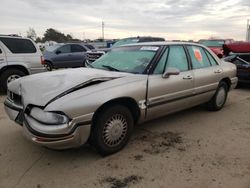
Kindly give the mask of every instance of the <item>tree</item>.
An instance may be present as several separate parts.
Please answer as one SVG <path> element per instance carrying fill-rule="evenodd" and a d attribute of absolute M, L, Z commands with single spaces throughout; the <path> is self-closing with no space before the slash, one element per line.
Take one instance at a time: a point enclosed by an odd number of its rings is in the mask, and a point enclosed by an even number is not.
<path fill-rule="evenodd" d="M 35 42 L 37 43 L 42 42 L 42 39 L 39 37 L 37 37 Z"/>
<path fill-rule="evenodd" d="M 28 31 L 27 32 L 27 38 L 29 38 L 35 41 L 37 37 L 36 33 L 34 29 L 34 28 L 29 27 Z"/>
<path fill-rule="evenodd" d="M 48 29 L 47 29 L 42 40 L 45 42 L 45 41 L 49 41 L 64 42 L 71 41 L 73 40 L 72 36 L 68 34 L 66 35 L 52 28 Z"/>

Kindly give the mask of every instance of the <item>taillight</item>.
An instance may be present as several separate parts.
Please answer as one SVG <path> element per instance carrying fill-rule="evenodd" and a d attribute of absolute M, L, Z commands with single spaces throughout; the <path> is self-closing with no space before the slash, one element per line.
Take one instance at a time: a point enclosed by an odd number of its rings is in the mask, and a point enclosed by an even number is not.
<path fill-rule="evenodd" d="M 44 65 L 45 63 L 44 58 L 45 57 L 41 56 L 41 64 Z"/>

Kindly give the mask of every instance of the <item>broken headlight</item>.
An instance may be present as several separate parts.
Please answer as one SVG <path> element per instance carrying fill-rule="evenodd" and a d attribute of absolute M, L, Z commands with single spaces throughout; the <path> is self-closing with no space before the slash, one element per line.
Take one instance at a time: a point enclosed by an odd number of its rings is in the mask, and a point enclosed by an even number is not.
<path fill-rule="evenodd" d="M 52 125 L 58 125 L 68 123 L 69 119 L 67 116 L 60 113 L 54 112 L 46 112 L 43 110 L 37 107 L 33 107 L 30 112 L 30 116 L 40 122 L 45 124 Z"/>

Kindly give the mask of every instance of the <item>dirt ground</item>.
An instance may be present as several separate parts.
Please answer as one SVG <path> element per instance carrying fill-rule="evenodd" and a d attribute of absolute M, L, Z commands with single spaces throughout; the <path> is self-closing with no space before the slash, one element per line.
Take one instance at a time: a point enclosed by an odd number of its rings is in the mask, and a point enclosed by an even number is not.
<path fill-rule="evenodd" d="M 244 86 L 231 92 L 224 108 L 218 112 L 208 112 L 202 107 L 197 107 L 168 116 L 136 127 L 132 138 L 128 145 L 120 152 L 111 156 L 103 158 L 88 146 L 74 150 L 58 151 L 49 150 L 35 145 L 25 139 L 22 135 L 21 127 L 10 121 L 5 114 L 3 106 L 4 96 L 0 98 L 0 188 L 18 187 L 25 188 L 35 188 L 88 187 L 110 187 L 114 188 L 131 187 L 160 187 L 183 188 L 226 188 L 250 188 L 250 87 Z"/>

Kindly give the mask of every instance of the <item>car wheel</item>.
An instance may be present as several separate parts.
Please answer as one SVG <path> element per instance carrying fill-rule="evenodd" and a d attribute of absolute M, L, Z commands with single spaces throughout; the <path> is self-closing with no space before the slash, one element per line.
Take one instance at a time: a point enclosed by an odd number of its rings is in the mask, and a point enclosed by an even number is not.
<path fill-rule="evenodd" d="M 224 82 L 220 82 L 215 94 L 212 98 L 208 103 L 208 109 L 212 111 L 217 111 L 221 109 L 224 105 L 227 99 L 228 91 L 228 85 Z"/>
<path fill-rule="evenodd" d="M 8 83 L 9 83 L 21 77 L 26 75 L 23 71 L 16 69 L 9 69 L 5 71 L 4 71 L 1 76 L 0 79 L 0 83 L 1 91 L 5 93 L 6 93 L 7 89 L 7 87 Z"/>
<path fill-rule="evenodd" d="M 99 113 L 99 115 L 97 115 L 96 120 L 91 133 L 92 141 L 92 143 L 100 154 L 104 156 L 112 154 L 117 152 L 123 148 L 127 143 L 132 133 L 133 128 L 134 124 L 133 116 L 132 115 L 128 108 L 124 106 L 123 106 L 118 105 L 107 108 L 106 108 Z"/>
<path fill-rule="evenodd" d="M 48 71 L 52 71 L 53 69 L 53 67 L 51 63 L 46 61 L 44 65 L 47 70 Z"/>

